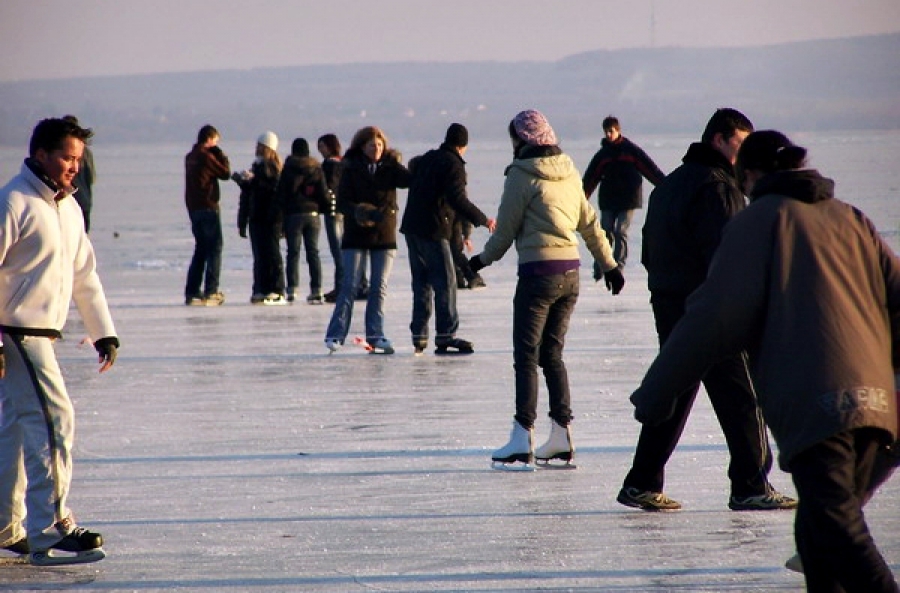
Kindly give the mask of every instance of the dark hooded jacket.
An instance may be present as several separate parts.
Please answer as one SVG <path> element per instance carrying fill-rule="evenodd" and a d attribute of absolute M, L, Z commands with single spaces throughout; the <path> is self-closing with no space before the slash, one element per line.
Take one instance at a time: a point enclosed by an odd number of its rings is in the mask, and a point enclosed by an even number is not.
<path fill-rule="evenodd" d="M 723 239 L 712 263 L 707 281 L 688 299 L 686 311 L 632 398 L 638 420 L 654 423 L 672 413 L 672 396 L 696 381 L 718 360 L 746 349 L 761 409 L 779 447 L 781 468 L 788 470 L 792 457 L 838 432 L 864 427 L 881 429 L 886 444 L 897 437 L 898 415 L 893 370 L 900 367 L 900 262 L 861 211 L 833 197 L 833 182 L 813 170 L 795 170 L 770 174 L 756 183 L 750 206 L 727 225 Z"/>
<path fill-rule="evenodd" d="M 454 220 L 459 217 L 477 226 L 485 226 L 488 220 L 486 215 L 468 199 L 466 189 L 467 181 L 464 160 L 453 147 L 443 144 L 438 149 L 432 150 L 410 161 L 411 178 L 406 207 L 403 216 L 400 231 L 405 234 L 417 236 L 436 241 L 451 239 Z"/>
<path fill-rule="evenodd" d="M 642 263 L 648 272 L 648 285 L 651 293 L 659 293 L 676 298 L 685 298 L 704 281 L 709 264 L 719 244 L 723 227 L 735 215 L 745 207 L 745 198 L 736 178 L 733 165 L 718 151 L 704 143 L 693 143 L 683 158 L 683 163 L 662 181 L 651 193 L 643 230 Z"/>
<path fill-rule="evenodd" d="M 397 213 L 398 209 L 397 188 L 408 188 L 410 173 L 400 162 L 400 153 L 390 149 L 385 151 L 374 173 L 369 172 L 370 161 L 361 150 L 351 149 L 344 155 L 338 197 L 338 209 L 344 216 L 344 234 L 342 240 L 342 249 L 396 249 Z M 362 220 L 370 220 L 372 225 L 363 225 Z M 365 215 L 359 215 L 358 211 L 364 211 Z"/>
<path fill-rule="evenodd" d="M 291 155 L 286 159 L 277 185 L 275 197 L 285 217 L 297 214 L 317 214 L 327 212 L 330 208 L 324 174 L 321 166 L 315 158 L 309 156 Z"/>

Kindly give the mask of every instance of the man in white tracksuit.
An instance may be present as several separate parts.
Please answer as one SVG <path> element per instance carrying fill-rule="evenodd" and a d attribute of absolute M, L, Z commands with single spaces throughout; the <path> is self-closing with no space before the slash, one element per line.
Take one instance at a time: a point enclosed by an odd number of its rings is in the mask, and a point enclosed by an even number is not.
<path fill-rule="evenodd" d="M 75 302 L 100 358 L 100 373 L 113 365 L 119 344 L 97 272 L 93 248 L 84 229 L 83 215 L 72 195 L 78 189 L 72 186 L 90 130 L 61 119 L 44 119 L 34 129 L 27 158 L 19 174 L 0 190 L 0 381 L 0 547 L 22 554 L 29 553 L 32 564 L 60 564 L 95 561 L 104 558 L 101 535 L 77 526 L 67 504 L 72 468 L 74 414 L 54 352 L 53 342 L 61 337 L 71 300 Z"/>

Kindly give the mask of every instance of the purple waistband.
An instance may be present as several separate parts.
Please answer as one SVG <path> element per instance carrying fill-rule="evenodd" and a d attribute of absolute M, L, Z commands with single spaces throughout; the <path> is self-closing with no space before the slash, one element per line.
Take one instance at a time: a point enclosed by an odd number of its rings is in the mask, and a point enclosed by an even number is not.
<path fill-rule="evenodd" d="M 560 275 L 573 270 L 577 270 L 580 266 L 580 261 L 577 259 L 573 260 L 551 260 L 537 261 L 520 264 L 518 268 L 518 275 L 522 277 Z"/>

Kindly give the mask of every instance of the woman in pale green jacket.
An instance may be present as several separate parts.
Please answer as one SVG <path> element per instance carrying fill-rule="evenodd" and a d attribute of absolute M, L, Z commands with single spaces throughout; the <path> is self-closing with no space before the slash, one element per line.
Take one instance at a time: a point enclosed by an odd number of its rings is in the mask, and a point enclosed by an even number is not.
<path fill-rule="evenodd" d="M 608 289 L 617 295 L 624 285 L 624 279 L 594 210 L 585 198 L 579 173 L 571 159 L 560 150 L 554 131 L 539 111 L 529 110 L 518 114 L 508 126 L 515 157 L 506 171 L 506 180 L 497 218 L 497 227 L 481 253 L 470 260 L 474 272 L 500 259 L 515 242 L 519 260 L 517 288 L 514 303 L 513 345 L 516 388 L 516 411 L 510 442 L 492 455 L 494 466 L 503 469 L 532 469 L 534 460 L 545 463 L 558 458 L 570 466 L 575 455 L 569 427 L 572 417 L 567 371 L 562 356 L 568 324 L 578 298 L 580 261 L 577 235 L 581 235 L 601 269 Z M 533 443 L 533 426 L 536 419 L 538 387 L 537 367 L 542 367 L 549 394 L 551 433 L 547 442 L 535 450 Z"/>

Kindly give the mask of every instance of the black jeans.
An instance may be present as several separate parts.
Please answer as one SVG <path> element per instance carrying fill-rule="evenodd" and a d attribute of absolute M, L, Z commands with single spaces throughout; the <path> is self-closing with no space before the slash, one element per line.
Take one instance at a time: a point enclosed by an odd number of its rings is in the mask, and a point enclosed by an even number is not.
<path fill-rule="evenodd" d="M 734 356 L 712 366 L 703 377 L 702 381 L 721 427 L 730 453 L 728 476 L 731 482 L 731 496 L 742 497 L 765 494 L 771 489 L 767 477 L 772 467 L 773 459 L 769 445 L 767 431 L 760 412 L 744 356 Z M 663 491 L 666 464 L 680 439 L 700 386 L 698 382 L 678 396 L 673 416 L 664 423 L 654 426 L 642 426 L 631 469 L 624 480 L 624 486 L 656 492 Z M 685 298 L 653 295 L 651 301 L 660 343 L 664 343 L 684 312 Z"/>
<path fill-rule="evenodd" d="M 210 210 L 189 211 L 192 231 L 195 241 L 195 248 L 188 270 L 185 291 L 185 297 L 198 297 L 210 295 L 219 291 L 219 280 L 222 257 L 223 237 L 220 216 L 218 211 Z M 201 292 L 201 286 L 205 280 L 205 290 Z"/>
<path fill-rule="evenodd" d="M 266 295 L 275 293 L 284 295 L 285 290 L 285 278 L 283 262 L 280 250 L 280 226 L 267 222 L 260 222 L 251 220 L 249 224 L 249 235 L 253 257 L 253 284 L 252 293 L 259 295 Z"/>
<path fill-rule="evenodd" d="M 799 499 L 795 522 L 795 539 L 804 569 L 807 587 L 809 593 L 896 593 L 899 589 L 890 569 L 876 547 L 865 521 L 862 509 L 865 500 L 871 493 L 873 474 L 883 443 L 884 433 L 875 429 L 863 428 L 837 434 L 796 455 L 790 462 L 790 469 Z"/>
<path fill-rule="evenodd" d="M 542 368 L 549 395 L 549 416 L 562 426 L 567 426 L 572 418 L 570 392 L 567 371 L 562 355 L 570 318 L 578 298 L 579 290 L 579 273 L 577 269 L 563 274 L 519 278 L 514 299 L 514 319 L 513 338 L 516 393 L 516 409 L 515 420 L 525 428 L 533 427 L 537 413 L 538 386 L 537 366 Z"/>

